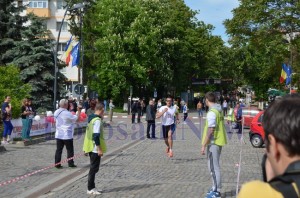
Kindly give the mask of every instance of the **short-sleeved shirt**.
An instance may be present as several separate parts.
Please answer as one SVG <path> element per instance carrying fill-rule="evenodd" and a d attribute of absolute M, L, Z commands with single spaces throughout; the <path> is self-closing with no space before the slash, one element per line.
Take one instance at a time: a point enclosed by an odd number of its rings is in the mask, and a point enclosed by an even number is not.
<path fill-rule="evenodd" d="M 169 107 L 167 106 L 162 106 L 159 110 L 159 112 L 163 112 L 165 108 L 168 108 L 168 111 L 163 114 L 162 117 L 162 125 L 167 126 L 174 124 L 174 118 L 176 111 L 176 107 L 174 106 Z"/>
<path fill-rule="evenodd" d="M 76 122 L 78 118 L 77 115 L 74 115 L 66 109 L 62 108 L 60 108 L 54 112 L 54 117 L 56 120 L 56 129 L 55 138 L 64 140 L 73 139 L 74 125 Z"/>
<path fill-rule="evenodd" d="M 100 132 L 101 122 L 100 120 L 96 120 L 93 124 L 93 133 L 96 134 L 98 133 L 100 136 Z M 94 153 L 98 153 L 96 144 L 95 143 L 94 148 L 92 152 Z"/>
<path fill-rule="evenodd" d="M 214 112 L 210 111 L 207 113 L 207 117 L 208 127 L 215 127 L 216 125 L 216 114 Z"/>
<path fill-rule="evenodd" d="M 7 114 L 6 112 L 6 108 L 9 107 L 9 103 L 7 102 L 3 102 L 1 107 L 1 111 L 3 118 L 2 116 L 3 120 L 9 121 L 7 120 L 11 120 L 11 113 Z"/>

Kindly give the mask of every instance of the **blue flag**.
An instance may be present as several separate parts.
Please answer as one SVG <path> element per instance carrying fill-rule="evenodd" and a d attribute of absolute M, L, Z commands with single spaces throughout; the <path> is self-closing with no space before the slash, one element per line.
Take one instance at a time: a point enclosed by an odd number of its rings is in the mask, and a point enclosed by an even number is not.
<path fill-rule="evenodd" d="M 72 67 L 74 66 L 78 66 L 80 63 L 80 55 L 79 51 L 80 47 L 80 42 L 78 42 L 74 48 L 73 48 L 71 52 L 72 60 Z"/>
<path fill-rule="evenodd" d="M 289 65 L 287 65 L 286 68 L 286 76 L 287 74 L 286 79 L 286 85 L 289 85 L 291 83 L 292 75 L 292 67 Z"/>

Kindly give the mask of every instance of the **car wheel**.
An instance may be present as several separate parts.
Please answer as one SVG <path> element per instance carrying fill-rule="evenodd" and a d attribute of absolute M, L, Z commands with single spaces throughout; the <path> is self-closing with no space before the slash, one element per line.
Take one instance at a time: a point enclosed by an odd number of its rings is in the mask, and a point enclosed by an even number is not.
<path fill-rule="evenodd" d="M 260 148 L 263 144 L 263 141 L 261 136 L 256 134 L 254 135 L 252 135 L 250 139 L 252 146 L 256 148 Z"/>

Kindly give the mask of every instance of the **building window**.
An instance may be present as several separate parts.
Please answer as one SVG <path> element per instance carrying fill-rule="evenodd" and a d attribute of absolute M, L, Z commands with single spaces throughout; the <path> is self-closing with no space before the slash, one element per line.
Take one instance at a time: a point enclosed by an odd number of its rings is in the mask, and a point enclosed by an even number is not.
<path fill-rule="evenodd" d="M 57 9 L 64 9 L 66 6 L 66 2 L 63 0 L 57 0 Z"/>
<path fill-rule="evenodd" d="M 63 32 L 69 31 L 67 29 L 68 24 L 67 26 L 67 22 L 64 22 L 61 30 Z M 57 22 L 56 25 L 57 23 L 56 28 L 56 30 L 59 31 L 60 27 L 62 22 Z"/>
<path fill-rule="evenodd" d="M 30 0 L 28 6 L 30 8 L 48 8 L 48 0 Z"/>
<path fill-rule="evenodd" d="M 65 51 L 66 43 L 59 43 L 58 47 L 58 51 L 62 51 L 60 52 Z"/>

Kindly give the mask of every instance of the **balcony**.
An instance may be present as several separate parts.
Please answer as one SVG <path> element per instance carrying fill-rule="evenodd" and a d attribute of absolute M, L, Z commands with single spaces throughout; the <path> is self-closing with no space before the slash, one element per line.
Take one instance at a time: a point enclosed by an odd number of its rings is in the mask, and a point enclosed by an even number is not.
<path fill-rule="evenodd" d="M 51 17 L 51 13 L 50 8 L 27 8 L 26 11 L 27 9 L 27 13 L 33 13 L 39 17 L 45 18 L 49 18 Z"/>

